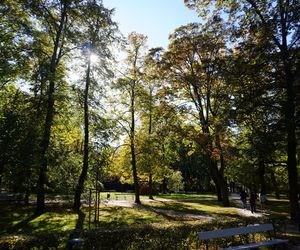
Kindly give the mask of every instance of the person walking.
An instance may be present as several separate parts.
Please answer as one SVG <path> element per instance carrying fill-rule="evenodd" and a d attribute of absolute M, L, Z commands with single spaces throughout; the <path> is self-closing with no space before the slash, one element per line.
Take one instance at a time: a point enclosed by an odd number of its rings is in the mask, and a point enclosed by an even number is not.
<path fill-rule="evenodd" d="M 265 211 L 265 206 L 267 199 L 266 195 L 263 193 L 261 193 L 259 197 L 260 203 L 260 208 L 262 213 L 266 212 Z"/>
<path fill-rule="evenodd" d="M 247 199 L 248 195 L 243 189 L 240 194 L 241 202 L 242 200 L 243 209 L 246 209 L 247 207 Z"/>
<path fill-rule="evenodd" d="M 251 213 L 255 213 L 256 211 L 256 202 L 257 196 L 253 191 L 252 193 L 251 191 L 249 200 Z"/>

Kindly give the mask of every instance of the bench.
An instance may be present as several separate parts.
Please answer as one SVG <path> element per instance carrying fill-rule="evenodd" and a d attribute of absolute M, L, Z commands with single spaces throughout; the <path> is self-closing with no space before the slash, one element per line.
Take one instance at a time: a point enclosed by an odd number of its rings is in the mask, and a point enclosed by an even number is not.
<path fill-rule="evenodd" d="M 68 250 L 79 249 L 83 249 L 85 241 L 84 239 L 80 238 L 72 238 L 74 239 L 69 239 L 67 243 L 67 248 Z"/>
<path fill-rule="evenodd" d="M 269 240 L 258 242 L 248 243 L 237 246 L 233 246 L 224 248 L 220 248 L 220 249 L 227 250 L 235 250 L 250 249 L 257 248 L 265 246 L 269 246 L 273 245 L 284 244 L 288 242 L 288 240 L 278 239 L 273 239 L 271 235 L 271 231 L 272 232 L 274 233 L 274 229 L 272 224 L 271 223 L 269 224 L 262 224 L 252 225 L 241 227 L 231 228 L 219 230 L 209 231 L 203 231 L 199 233 L 198 238 L 201 241 L 206 241 L 213 239 L 231 237 L 245 235 L 249 234 L 262 233 L 268 233 L 270 238 Z M 207 249 L 208 248 L 208 244 L 206 244 Z"/>

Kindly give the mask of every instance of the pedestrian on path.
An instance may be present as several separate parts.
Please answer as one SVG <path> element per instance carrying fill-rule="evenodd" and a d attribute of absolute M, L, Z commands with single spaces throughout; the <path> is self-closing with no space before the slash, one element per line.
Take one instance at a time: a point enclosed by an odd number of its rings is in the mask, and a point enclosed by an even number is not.
<path fill-rule="evenodd" d="M 251 191 L 249 200 L 251 213 L 255 213 L 256 211 L 256 202 L 257 196 L 253 191 L 252 193 Z"/>
<path fill-rule="evenodd" d="M 264 211 L 265 213 L 265 206 L 267 199 L 266 195 L 263 193 L 261 193 L 259 197 L 260 202 L 260 206 L 262 214 Z"/>

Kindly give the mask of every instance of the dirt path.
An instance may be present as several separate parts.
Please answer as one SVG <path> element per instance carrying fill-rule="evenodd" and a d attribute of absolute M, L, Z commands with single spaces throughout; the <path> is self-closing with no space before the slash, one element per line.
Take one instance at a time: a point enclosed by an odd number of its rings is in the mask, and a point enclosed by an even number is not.
<path fill-rule="evenodd" d="M 248 203 L 247 205 L 247 209 L 243 209 L 242 206 L 242 204 L 240 198 L 238 194 L 233 193 L 233 194 L 230 195 L 230 199 L 235 205 L 236 208 L 237 206 L 237 214 L 244 217 L 259 217 L 266 216 L 270 215 L 267 213 L 263 213 L 257 208 L 255 213 L 251 213 L 250 209 L 250 205 Z"/>

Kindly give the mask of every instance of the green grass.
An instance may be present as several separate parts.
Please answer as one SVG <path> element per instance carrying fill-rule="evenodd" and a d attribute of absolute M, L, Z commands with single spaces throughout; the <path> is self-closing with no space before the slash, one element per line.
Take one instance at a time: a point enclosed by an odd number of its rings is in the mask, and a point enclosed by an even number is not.
<path fill-rule="evenodd" d="M 281 200 L 275 199 L 269 199 L 266 204 L 266 208 L 272 215 L 277 216 L 281 216 L 288 217 L 289 215 L 289 209 L 290 209 L 289 205 L 289 201 L 285 199 L 279 199 Z"/>
<path fill-rule="evenodd" d="M 67 208 L 63 206 L 57 204 L 53 205 L 47 205 L 47 209 L 45 213 L 39 216 L 34 216 L 34 211 L 35 207 L 31 205 L 30 206 L 10 205 L 5 205 L 1 204 L 0 207 L 1 218 L 0 223 L 0 234 L 29 234 L 29 235 L 46 232 L 53 232 L 58 233 L 74 229 L 77 221 L 78 215 Z"/>
<path fill-rule="evenodd" d="M 155 202 L 143 201 L 142 206 L 128 207 L 119 207 L 101 202 L 99 224 L 94 223 L 94 209 L 92 206 L 91 223 L 91 228 L 99 227 L 108 229 L 126 226 L 152 224 L 167 225 L 178 224 L 182 223 L 175 218 L 167 217 L 162 213 L 157 212 L 155 209 L 166 210 L 173 210 L 193 214 L 207 216 L 223 221 L 234 219 L 239 219 L 243 222 L 243 218 L 238 216 L 236 207 L 223 207 L 221 203 L 217 201 L 214 195 L 210 194 L 173 194 L 157 196 L 154 198 L 165 198 Z M 88 207 L 86 204 L 82 209 L 82 213 L 75 213 L 70 209 L 71 204 L 68 205 L 56 203 L 50 204 L 46 203 L 46 213 L 39 216 L 34 215 L 35 205 L 24 206 L 15 204 L 0 204 L 0 235 L 9 235 L 22 234 L 31 235 L 50 232 L 55 233 L 68 233 L 76 228 L 81 229 L 88 229 L 89 225 L 89 218 Z M 267 209 L 272 217 L 287 217 L 289 214 L 289 201 L 282 199 L 283 200 L 270 199 L 267 204 Z M 133 202 L 133 193 L 110 193 L 112 199 L 125 199 Z M 107 198 L 107 193 L 101 193 L 101 199 Z M 60 199 L 60 196 L 54 196 L 50 198 Z M 202 223 L 199 220 L 194 223 Z"/>
<path fill-rule="evenodd" d="M 127 225 L 149 224 L 152 223 L 162 223 L 166 222 L 166 219 L 162 216 L 150 211 L 138 208 L 131 208 L 112 206 L 101 206 L 100 209 L 100 227 L 111 228 Z"/>
<path fill-rule="evenodd" d="M 157 195 L 154 197 L 162 198 L 179 200 L 182 199 L 216 199 L 216 195 L 211 193 L 197 194 L 191 194 L 177 193 L 173 193 L 171 194 L 165 194 Z"/>
<path fill-rule="evenodd" d="M 215 200 L 194 200 L 188 199 L 185 201 L 181 201 L 175 200 L 158 202 L 152 203 L 154 202 L 149 202 L 143 203 L 147 206 L 152 208 L 156 208 L 168 210 L 173 210 L 181 212 L 184 212 L 192 214 L 196 214 L 206 216 L 219 217 L 223 216 L 228 217 L 237 216 L 237 211 L 235 207 L 223 207 L 221 203 Z"/>

